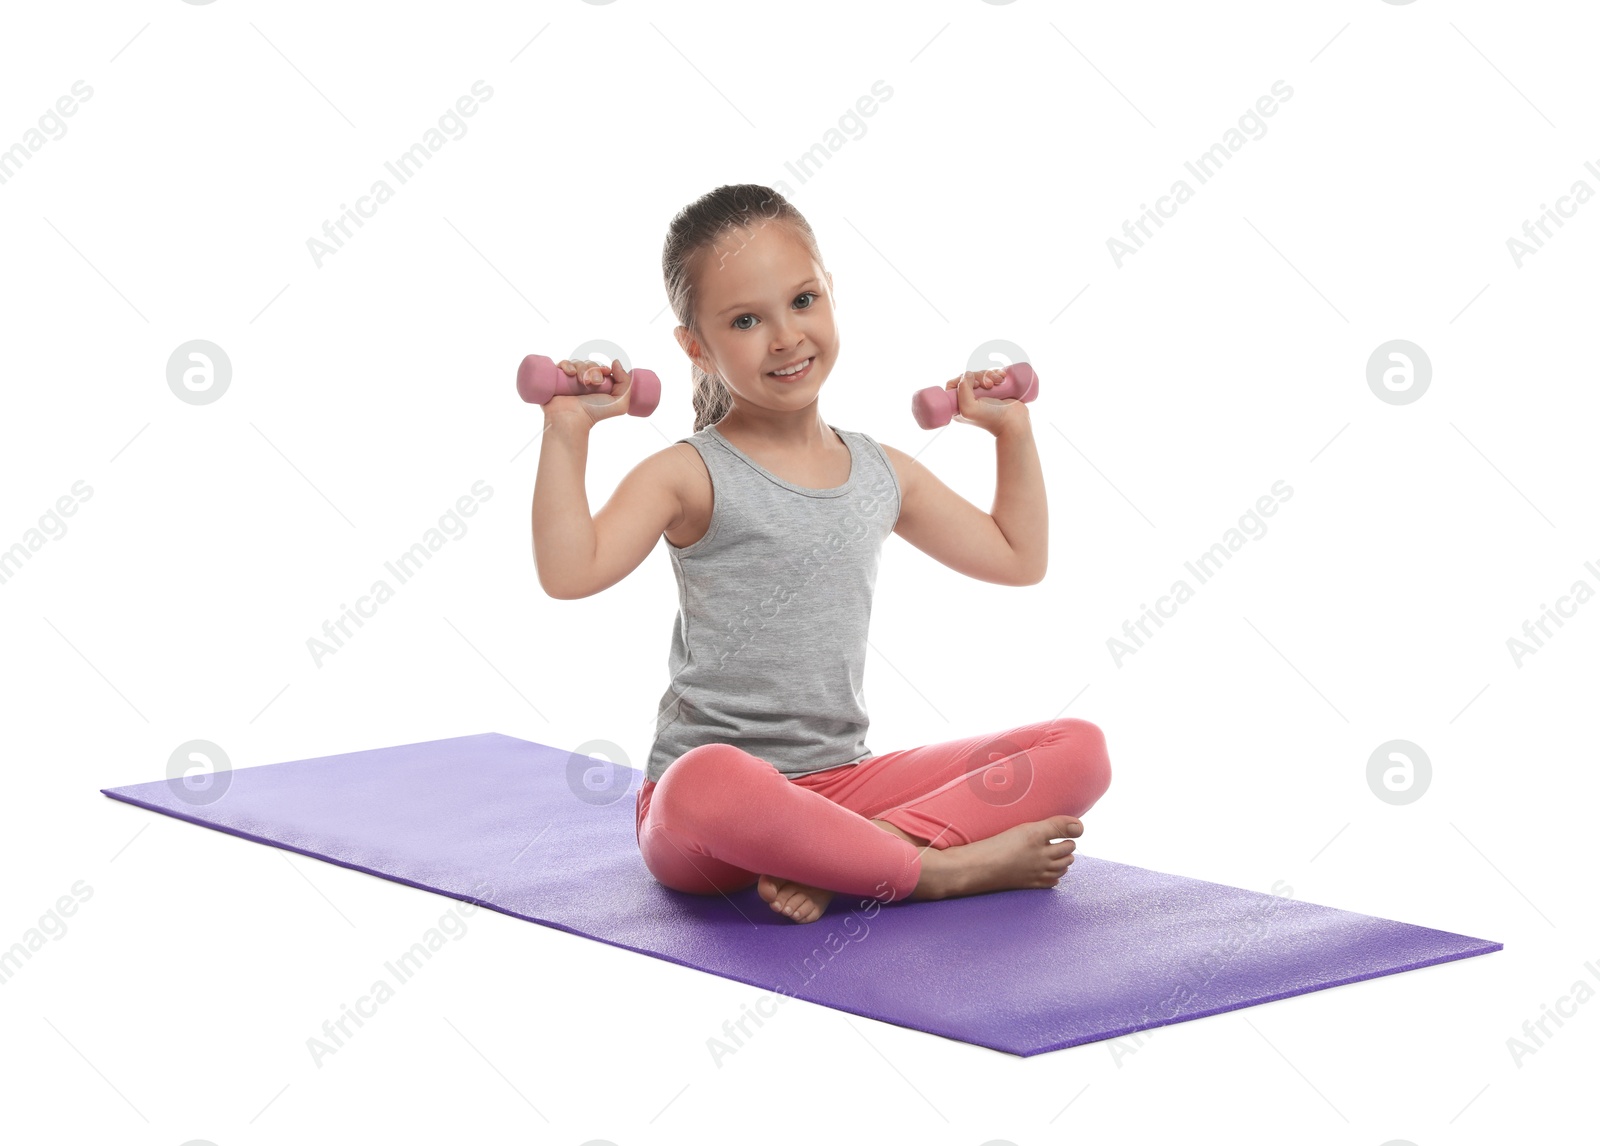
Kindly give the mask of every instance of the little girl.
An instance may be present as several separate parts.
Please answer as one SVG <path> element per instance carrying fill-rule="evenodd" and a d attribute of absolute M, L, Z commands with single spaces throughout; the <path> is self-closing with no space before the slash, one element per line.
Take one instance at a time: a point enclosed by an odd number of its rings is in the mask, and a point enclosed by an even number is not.
<path fill-rule="evenodd" d="M 632 381 L 621 364 L 563 361 L 559 367 L 588 384 L 613 379 L 612 392 L 557 396 L 547 403 L 533 505 L 533 548 L 541 586 L 554 598 L 581 599 L 619 582 L 665 537 L 680 595 L 669 655 L 671 683 L 659 704 L 656 735 L 636 804 L 636 835 L 644 863 L 661 884 L 689 893 L 725 893 L 755 885 L 770 908 L 799 923 L 818 919 L 836 891 L 890 901 L 953 897 L 1001 889 L 1054 887 L 1070 866 L 1082 816 L 1110 786 L 1104 735 L 1094 724 L 1075 718 L 1045 720 L 1006 731 L 876 754 L 867 749 L 863 680 L 868 626 L 881 546 L 891 530 L 944 565 L 987 583 L 1020 586 L 1042 581 L 1048 560 L 1046 495 L 1026 404 L 974 396 L 999 381 L 1003 371 L 967 372 L 945 384 L 958 392 L 959 420 L 992 433 L 998 450 L 993 514 L 981 512 L 905 453 L 820 418 L 818 395 L 840 355 L 833 286 L 808 223 L 785 198 L 763 185 L 723 185 L 683 209 L 670 224 L 662 264 L 679 344 L 693 364 L 695 433 L 639 462 L 591 520 L 584 485 L 588 435 L 595 422 L 627 412 Z"/>

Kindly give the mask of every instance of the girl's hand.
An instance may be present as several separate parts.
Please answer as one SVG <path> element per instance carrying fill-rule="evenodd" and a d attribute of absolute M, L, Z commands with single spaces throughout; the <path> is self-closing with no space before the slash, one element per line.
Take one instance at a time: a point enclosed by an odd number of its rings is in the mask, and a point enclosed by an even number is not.
<path fill-rule="evenodd" d="M 959 409 L 951 420 L 980 426 L 997 436 L 1008 426 L 1028 418 L 1025 403 L 1015 399 L 1000 399 L 981 397 L 981 392 L 1000 383 L 1004 379 L 1005 368 L 991 368 L 983 371 L 968 371 L 946 383 L 946 389 L 957 389 Z"/>
<path fill-rule="evenodd" d="M 616 359 L 609 367 L 587 360 L 563 360 L 556 364 L 570 377 L 577 377 L 586 384 L 587 393 L 572 395 L 554 395 L 544 407 L 546 422 L 578 418 L 587 425 L 612 417 L 627 413 L 631 394 L 631 376 Z M 613 380 L 612 392 L 606 393 L 592 388 L 609 378 Z"/>

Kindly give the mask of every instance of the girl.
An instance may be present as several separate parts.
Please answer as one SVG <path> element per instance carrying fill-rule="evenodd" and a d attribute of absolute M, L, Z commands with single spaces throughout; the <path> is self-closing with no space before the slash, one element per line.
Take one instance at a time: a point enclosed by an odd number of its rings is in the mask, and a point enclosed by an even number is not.
<path fill-rule="evenodd" d="M 680 593 L 669 658 L 672 682 L 659 703 L 656 735 L 636 803 L 636 838 L 648 870 L 664 885 L 690 893 L 725 893 L 755 885 L 773 910 L 799 923 L 818 919 L 836 891 L 890 901 L 960 896 L 1001 889 L 1053 887 L 1068 870 L 1084 814 L 1110 786 L 1109 762 L 1101 729 L 1079 718 L 1045 720 L 1008 731 L 875 754 L 864 743 L 868 722 L 862 686 L 868 625 L 881 545 L 891 530 L 941 563 L 984 582 L 1021 586 L 1043 580 L 1047 549 L 1046 495 L 1026 404 L 974 395 L 999 381 L 1002 371 L 967 372 L 945 384 L 957 390 L 960 420 L 995 436 L 998 470 L 993 513 L 983 513 L 903 452 L 822 420 L 817 399 L 840 354 L 833 285 L 809 225 L 785 198 L 763 185 L 723 185 L 685 208 L 670 223 L 662 267 L 680 346 L 693 365 L 695 433 L 637 464 L 591 520 L 584 485 L 588 435 L 595 422 L 627 412 L 631 380 L 621 364 L 563 361 L 560 368 L 590 384 L 613 378 L 612 393 L 556 396 L 547 405 L 533 504 L 533 547 L 541 586 L 556 599 L 585 598 L 620 581 L 665 537 Z"/>

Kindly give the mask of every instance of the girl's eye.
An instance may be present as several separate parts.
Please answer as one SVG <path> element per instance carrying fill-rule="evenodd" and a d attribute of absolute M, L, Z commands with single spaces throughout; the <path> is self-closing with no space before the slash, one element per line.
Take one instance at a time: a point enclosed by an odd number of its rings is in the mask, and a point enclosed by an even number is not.
<path fill-rule="evenodd" d="M 734 329 L 747 330 L 752 328 L 746 325 L 740 325 L 745 318 L 754 318 L 755 316 L 749 313 L 738 316 L 733 322 Z M 806 291 L 796 296 L 796 302 L 803 298 L 813 300 L 818 296 L 818 292 Z M 808 301 L 802 309 L 809 309 L 813 303 Z"/>

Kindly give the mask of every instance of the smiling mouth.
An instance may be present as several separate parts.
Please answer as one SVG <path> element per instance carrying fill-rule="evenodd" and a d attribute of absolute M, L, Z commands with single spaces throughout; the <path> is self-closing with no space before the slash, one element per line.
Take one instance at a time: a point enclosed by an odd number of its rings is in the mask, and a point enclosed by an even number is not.
<path fill-rule="evenodd" d="M 815 357 L 813 356 L 805 361 L 804 365 L 792 373 L 786 374 L 780 374 L 768 371 L 767 376 L 780 381 L 794 381 L 805 377 L 814 365 Z"/>

